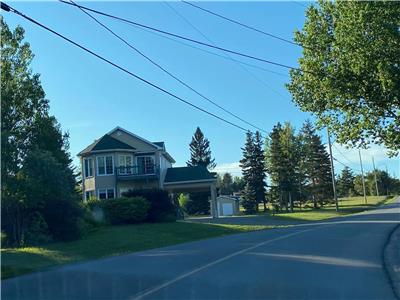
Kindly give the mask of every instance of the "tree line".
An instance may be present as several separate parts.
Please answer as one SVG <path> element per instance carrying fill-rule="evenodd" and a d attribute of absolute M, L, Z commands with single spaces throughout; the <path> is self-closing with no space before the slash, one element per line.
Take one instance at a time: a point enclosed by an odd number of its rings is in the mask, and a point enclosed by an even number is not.
<path fill-rule="evenodd" d="M 242 199 L 241 204 L 247 213 L 256 213 L 259 209 L 259 204 L 263 204 L 264 210 L 267 210 L 267 202 L 277 211 L 283 210 L 292 211 L 295 205 L 300 207 L 307 204 L 315 208 L 323 207 L 325 203 L 333 202 L 332 174 L 329 154 L 326 148 L 312 123 L 308 119 L 297 133 L 292 125 L 288 121 L 283 125 L 277 122 L 263 144 L 260 132 L 246 134 L 246 140 L 243 149 L 243 157 L 239 163 L 244 177 L 237 177 L 234 182 L 230 174 L 226 173 L 217 180 L 220 194 L 227 194 L 240 193 Z M 377 170 L 366 173 L 365 178 L 366 196 L 395 194 L 400 192 L 400 180 L 393 178 L 385 171 Z M 363 196 L 362 178 L 360 174 L 355 175 L 349 167 L 345 167 L 335 179 L 338 197 Z"/>

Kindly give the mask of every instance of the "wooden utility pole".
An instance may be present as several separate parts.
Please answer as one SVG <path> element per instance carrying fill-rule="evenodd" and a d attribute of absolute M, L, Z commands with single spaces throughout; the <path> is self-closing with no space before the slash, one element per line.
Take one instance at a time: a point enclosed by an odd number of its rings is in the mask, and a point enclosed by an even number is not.
<path fill-rule="evenodd" d="M 330 158 L 331 167 L 332 183 L 334 196 L 335 206 L 336 211 L 338 211 L 339 210 L 338 201 L 336 190 L 336 186 L 334 169 L 332 152 L 331 145 L 329 129 L 327 126 L 327 129 L 328 142 Z"/>
<path fill-rule="evenodd" d="M 364 175 L 362 162 L 360 148 L 359 151 L 359 157 L 362 176 L 363 193 L 365 202 L 365 204 L 367 204 L 366 189 L 365 184 L 365 180 Z"/>
<path fill-rule="evenodd" d="M 375 165 L 374 161 L 374 157 L 372 157 L 373 167 L 374 171 L 374 175 L 376 190 L 377 196 L 379 196 L 379 192 L 378 188 L 377 179 Z"/>

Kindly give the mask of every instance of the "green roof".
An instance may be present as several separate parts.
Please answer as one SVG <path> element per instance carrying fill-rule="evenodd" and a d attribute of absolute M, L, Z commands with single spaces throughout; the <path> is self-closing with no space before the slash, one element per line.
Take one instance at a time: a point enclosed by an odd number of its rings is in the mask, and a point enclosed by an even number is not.
<path fill-rule="evenodd" d="M 195 166 L 193 167 L 186 167 L 168 168 L 167 171 L 165 178 L 164 183 L 181 182 L 187 181 L 210 180 L 214 180 L 216 179 L 214 175 L 207 170 L 207 168 L 200 166 Z"/>
<path fill-rule="evenodd" d="M 165 148 L 165 146 L 164 142 L 154 142 L 152 143 L 162 148 Z"/>
<path fill-rule="evenodd" d="M 79 155 L 82 155 L 88 153 L 92 151 L 111 150 L 118 149 L 135 150 L 135 148 L 119 140 L 118 140 L 107 134 L 101 138 L 97 140 L 79 153 Z"/>

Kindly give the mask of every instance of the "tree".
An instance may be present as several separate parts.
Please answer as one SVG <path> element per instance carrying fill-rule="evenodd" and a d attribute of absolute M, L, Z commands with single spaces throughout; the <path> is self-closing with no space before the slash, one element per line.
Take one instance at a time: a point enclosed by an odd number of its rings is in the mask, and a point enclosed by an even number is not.
<path fill-rule="evenodd" d="M 307 120 L 302 127 L 300 134 L 302 142 L 302 146 L 303 156 L 302 165 L 309 189 L 313 200 L 314 208 L 318 207 L 318 201 L 322 206 L 324 200 L 332 196 L 331 179 L 331 170 L 330 159 L 325 147 L 322 142 L 320 136 L 316 132 L 311 122 Z"/>
<path fill-rule="evenodd" d="M 329 126 L 331 132 L 335 134 L 339 143 L 357 146 L 365 146 L 371 142 L 384 145 L 395 154 L 400 148 L 400 33 L 398 29 L 400 22 L 400 7 L 396 1 L 320 1 L 318 5 L 309 7 L 306 13 L 306 20 L 302 30 L 295 33 L 295 41 L 303 46 L 303 57 L 299 59 L 300 70 L 290 70 L 291 82 L 287 86 L 295 102 L 302 110 L 314 113 L 318 118 L 318 126 Z"/>
<path fill-rule="evenodd" d="M 275 205 L 278 209 L 282 207 L 293 209 L 295 199 L 300 200 L 300 191 L 302 183 L 302 179 L 300 167 L 301 149 L 300 139 L 296 135 L 294 129 L 288 122 L 282 127 L 280 123 L 277 123 L 271 132 L 269 141 L 266 146 L 265 156 L 265 160 L 267 171 L 270 176 L 273 187 L 271 188 L 270 195 L 275 197 Z"/>
<path fill-rule="evenodd" d="M 282 191 L 284 176 L 285 161 L 283 156 L 281 140 L 280 138 L 282 131 L 282 125 L 278 122 L 273 128 L 269 136 L 269 140 L 267 140 L 265 153 L 266 169 L 272 184 L 270 192 L 270 201 L 272 201 L 276 209 L 280 209 L 280 207 L 288 205 L 284 202 L 281 196 L 282 195 Z"/>
<path fill-rule="evenodd" d="M 243 177 L 245 184 L 245 188 L 243 191 L 243 205 L 247 213 L 258 212 L 258 203 L 263 202 L 266 210 L 265 199 L 265 171 L 263 145 L 260 134 L 258 130 L 254 136 L 251 132 L 247 132 L 245 145 L 242 149 L 243 153 L 243 157 L 240 163 L 242 169 Z"/>
<path fill-rule="evenodd" d="M 187 162 L 187 166 L 191 167 L 196 166 L 202 166 L 212 170 L 216 165 L 215 160 L 211 156 L 210 143 L 208 139 L 204 137 L 203 133 L 198 126 L 192 138 L 191 144 L 189 144 L 191 156 L 190 160 Z M 194 192 L 189 194 L 189 198 L 186 207 L 186 211 L 190 214 L 210 214 L 210 203 L 209 199 L 210 195 L 210 192 Z"/>
<path fill-rule="evenodd" d="M 75 201 L 79 196 L 75 190 L 76 184 L 76 178 L 70 165 L 71 161 L 68 151 L 68 134 L 63 134 L 57 120 L 49 114 L 49 104 L 40 82 L 40 74 L 33 74 L 30 66 L 33 56 L 28 43 L 24 42 L 24 30 L 19 25 L 12 33 L 5 22 L 1 18 L 1 93 L 2 97 L 1 106 L 1 141 L 2 203 L 2 228 L 6 233 L 10 244 L 21 245 L 26 242 L 31 228 L 42 229 L 57 239 L 67 238 L 74 229 L 78 230 L 79 208 Z M 50 215 L 56 216 L 58 212 L 62 212 L 57 221 L 52 223 Z M 65 236 L 61 236 L 56 233 L 65 229 Z M 63 222 L 62 216 L 67 217 L 71 223 Z M 76 218 L 69 215 L 68 211 L 73 211 Z M 41 234 L 36 232 L 29 237 Z M 44 157 L 49 160 L 44 163 Z M 61 226 L 65 227 L 58 232 Z M 76 232 L 75 237 L 80 234 Z M 63 203 L 62 207 L 58 205 Z"/>
<path fill-rule="evenodd" d="M 235 176 L 233 180 L 232 187 L 232 191 L 237 193 L 243 190 L 245 186 L 245 183 L 243 178 L 238 176 Z"/>
<path fill-rule="evenodd" d="M 221 180 L 219 188 L 220 188 L 220 194 L 223 195 L 231 195 L 233 191 L 233 181 L 232 177 L 230 173 L 224 173 L 224 174 Z"/>
<path fill-rule="evenodd" d="M 254 164 L 253 169 L 254 181 L 254 185 L 256 193 L 256 199 L 257 203 L 263 203 L 265 212 L 267 210 L 265 194 L 267 189 L 265 189 L 266 185 L 265 181 L 266 179 L 266 173 L 264 155 L 264 143 L 262 140 L 260 132 L 256 130 L 254 141 Z M 257 209 L 258 211 L 258 204 Z"/>
<path fill-rule="evenodd" d="M 203 166 L 212 169 L 216 166 L 215 160 L 211 156 L 210 144 L 208 139 L 204 137 L 203 133 L 199 127 L 197 128 L 190 144 L 189 144 L 191 156 L 190 160 L 187 163 L 188 166 Z"/>
<path fill-rule="evenodd" d="M 243 178 L 245 183 L 245 187 L 242 193 L 242 197 L 243 199 L 241 203 L 247 213 L 255 213 L 258 209 L 258 204 L 256 201 L 256 191 L 254 183 L 254 175 L 253 171 L 255 159 L 254 158 L 254 138 L 253 134 L 249 130 L 246 134 L 246 141 L 243 149 L 242 147 L 243 157 L 240 161 L 240 166 L 242 170 Z"/>
<path fill-rule="evenodd" d="M 346 197 L 354 195 L 355 191 L 354 182 L 355 177 L 349 167 L 346 166 L 342 171 L 337 181 L 337 188 L 339 197 Z"/>
<path fill-rule="evenodd" d="M 356 194 L 360 196 L 363 196 L 364 194 L 363 187 L 362 176 L 360 175 L 356 175 L 353 182 L 354 184 L 354 189 Z M 366 190 L 366 195 L 369 195 L 367 188 Z"/>
<path fill-rule="evenodd" d="M 398 190 L 398 182 L 400 181 L 390 177 L 390 176 L 386 171 L 378 170 L 379 169 L 366 173 L 366 188 L 367 190 L 369 195 L 377 196 L 377 193 L 375 179 L 375 174 L 376 176 L 376 183 L 377 181 L 379 195 L 385 195 L 396 194 Z"/>

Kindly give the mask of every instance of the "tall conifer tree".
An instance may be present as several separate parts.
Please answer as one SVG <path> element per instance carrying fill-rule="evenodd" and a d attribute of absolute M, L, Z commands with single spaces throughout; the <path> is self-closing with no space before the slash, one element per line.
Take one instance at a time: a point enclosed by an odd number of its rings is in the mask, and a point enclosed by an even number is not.
<path fill-rule="evenodd" d="M 210 144 L 209 139 L 205 138 L 203 133 L 199 127 L 197 127 L 191 142 L 189 145 L 190 149 L 191 157 L 187 164 L 189 166 L 202 166 L 211 169 L 215 168 L 216 165 L 215 160 L 211 156 Z"/>

